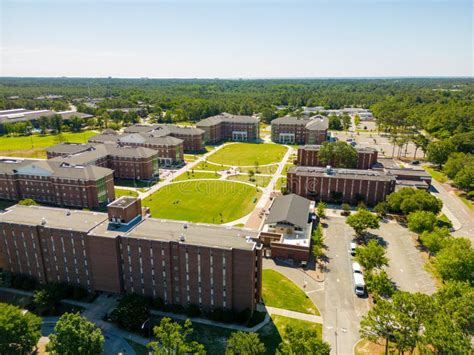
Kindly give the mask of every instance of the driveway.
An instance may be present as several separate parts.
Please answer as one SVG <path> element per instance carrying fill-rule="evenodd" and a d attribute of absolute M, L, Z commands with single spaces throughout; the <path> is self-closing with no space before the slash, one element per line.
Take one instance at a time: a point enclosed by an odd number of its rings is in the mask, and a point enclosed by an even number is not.
<path fill-rule="evenodd" d="M 337 354 L 352 354 L 354 345 L 359 339 L 359 325 L 361 318 L 369 311 L 369 306 L 367 298 L 360 298 L 356 296 L 353 289 L 352 268 L 351 269 L 352 258 L 348 251 L 353 234 L 352 229 L 346 225 L 344 217 L 332 214 L 323 222 L 327 223 L 328 227 L 325 231 L 325 242 L 328 248 L 327 253 L 329 260 L 327 272 L 325 276 L 324 292 L 321 293 L 320 300 L 317 304 L 322 314 L 324 320 L 323 329 L 323 338 L 331 344 L 332 353 Z"/>
<path fill-rule="evenodd" d="M 431 274 L 424 269 L 424 260 L 420 254 L 420 252 L 415 246 L 413 239 L 415 235 L 397 223 L 392 222 L 388 223 L 381 223 L 380 229 L 373 232 L 382 237 L 387 247 L 387 256 L 389 259 L 389 265 L 386 269 L 389 276 L 396 284 L 400 290 L 411 292 L 419 292 L 427 294 L 433 294 L 436 290 L 436 284 Z"/>

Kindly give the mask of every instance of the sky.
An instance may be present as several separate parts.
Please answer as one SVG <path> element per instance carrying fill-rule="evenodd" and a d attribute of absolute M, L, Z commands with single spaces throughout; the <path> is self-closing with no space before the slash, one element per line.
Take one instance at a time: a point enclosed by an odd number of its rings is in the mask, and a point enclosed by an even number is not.
<path fill-rule="evenodd" d="M 0 76 L 45 77 L 110 77 L 187 78 L 262 78 L 448 76 L 474 76 L 473 1 L 389 0 L 259 0 L 170 0 L 166 1 L 134 0 L 0 0 Z"/>

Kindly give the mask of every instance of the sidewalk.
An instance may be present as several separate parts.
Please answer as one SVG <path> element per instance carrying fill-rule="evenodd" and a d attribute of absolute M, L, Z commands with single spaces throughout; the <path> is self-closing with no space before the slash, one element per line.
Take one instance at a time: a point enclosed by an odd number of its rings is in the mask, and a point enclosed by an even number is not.
<path fill-rule="evenodd" d="M 270 315 L 278 315 L 287 317 L 297 319 L 314 323 L 318 323 L 322 324 L 324 319 L 320 316 L 302 313 L 289 310 L 265 306 L 266 309 Z"/>

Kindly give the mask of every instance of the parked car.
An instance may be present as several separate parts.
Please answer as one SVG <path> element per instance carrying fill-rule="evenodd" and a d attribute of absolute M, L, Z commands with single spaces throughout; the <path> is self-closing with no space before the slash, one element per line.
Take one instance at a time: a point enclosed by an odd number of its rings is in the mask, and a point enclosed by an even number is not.
<path fill-rule="evenodd" d="M 355 256 L 356 252 L 357 244 L 355 242 L 351 242 L 350 244 L 350 248 L 349 251 L 352 256 Z"/>
<path fill-rule="evenodd" d="M 357 296 L 364 296 L 365 294 L 365 283 L 363 275 L 360 273 L 355 273 L 354 271 L 353 275 L 354 283 L 354 291 Z"/>
<path fill-rule="evenodd" d="M 353 273 L 361 274 L 362 276 L 362 269 L 359 263 L 355 262 L 353 262 L 352 265 Z"/>
<path fill-rule="evenodd" d="M 411 161 L 411 164 L 414 165 L 419 165 L 420 163 L 420 161 L 418 160 L 415 160 Z"/>

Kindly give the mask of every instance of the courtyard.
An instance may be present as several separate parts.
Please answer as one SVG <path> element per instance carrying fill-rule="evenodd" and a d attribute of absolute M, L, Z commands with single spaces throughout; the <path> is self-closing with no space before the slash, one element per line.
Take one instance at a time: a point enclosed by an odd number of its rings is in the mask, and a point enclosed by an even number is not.
<path fill-rule="evenodd" d="M 237 143 L 233 144 L 228 144 L 213 154 L 207 159 L 210 163 L 234 166 L 249 166 L 275 164 L 281 161 L 287 150 L 285 146 L 274 144 L 263 144 L 241 143 Z"/>
<path fill-rule="evenodd" d="M 248 214 L 254 209 L 255 205 L 261 194 L 259 190 L 252 186 L 246 184 L 235 182 L 216 180 L 199 180 L 197 181 L 186 181 L 174 183 L 165 186 L 142 201 L 143 205 L 150 207 L 152 217 L 187 221 L 192 222 L 214 223 L 216 224 L 227 223 L 238 219 Z"/>

